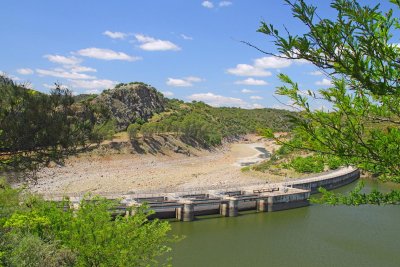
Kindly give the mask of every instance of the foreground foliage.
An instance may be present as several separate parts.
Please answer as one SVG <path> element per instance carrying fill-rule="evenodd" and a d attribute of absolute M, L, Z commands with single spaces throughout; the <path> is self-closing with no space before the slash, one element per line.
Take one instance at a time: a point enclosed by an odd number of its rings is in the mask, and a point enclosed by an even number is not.
<path fill-rule="evenodd" d="M 381 11 L 379 4 L 371 7 L 361 5 L 354 0 L 333 0 L 330 5 L 336 12 L 336 19 L 321 18 L 317 12 L 317 8 L 303 0 L 295 1 L 286 0 L 286 3 L 291 7 L 292 13 L 307 29 L 303 35 L 293 35 L 286 30 L 284 36 L 273 26 L 263 22 L 258 31 L 272 38 L 279 52 L 276 56 L 294 60 L 307 60 L 320 69 L 333 82 L 329 89 L 321 89 L 317 92 L 300 89 L 298 84 L 282 73 L 278 76 L 286 84 L 278 88 L 277 93 L 288 97 L 301 112 L 296 121 L 296 134 L 301 136 L 302 142 L 297 147 L 311 151 L 338 156 L 346 161 L 379 176 L 383 179 L 400 182 L 400 69 L 400 49 L 392 35 L 400 28 L 399 18 L 393 17 L 393 10 Z M 317 100 L 329 107 L 331 111 L 313 110 L 311 100 Z M 397 10 L 400 6 L 400 0 L 391 0 Z M 260 50 L 265 53 L 274 54 L 266 51 Z"/>
<path fill-rule="evenodd" d="M 355 206 L 367 204 L 375 205 L 388 204 L 400 204 L 400 190 L 393 190 L 388 193 L 382 193 L 375 189 L 368 193 L 362 193 L 361 191 L 364 186 L 363 182 L 359 182 L 356 187 L 353 191 L 346 195 L 339 194 L 328 191 L 324 188 L 320 188 L 318 192 L 322 193 L 322 198 L 313 198 L 311 199 L 313 203 L 325 204 L 336 205 L 351 205 Z"/>
<path fill-rule="evenodd" d="M 48 202 L 41 199 L 37 196 L 25 194 L 18 190 L 11 188 L 3 182 L 0 186 L 0 266 L 140 266 L 157 265 L 157 258 L 170 250 L 167 245 L 171 240 L 167 235 L 170 229 L 169 223 L 156 220 L 150 221 L 146 218 L 149 214 L 145 206 L 135 210 L 135 215 L 127 217 L 119 215 L 113 217 L 109 210 L 115 209 L 117 203 L 98 197 L 92 197 L 88 196 L 81 201 L 79 209 L 75 212 L 70 207 L 71 203 L 66 200 L 60 203 Z"/>

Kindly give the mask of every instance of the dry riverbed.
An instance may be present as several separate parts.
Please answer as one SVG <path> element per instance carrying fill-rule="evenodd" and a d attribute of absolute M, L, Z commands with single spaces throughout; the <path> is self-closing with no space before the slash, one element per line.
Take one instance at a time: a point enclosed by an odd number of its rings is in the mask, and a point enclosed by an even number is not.
<path fill-rule="evenodd" d="M 179 154 L 173 152 L 155 155 L 147 154 L 142 155 L 129 153 L 101 155 L 86 154 L 71 158 L 66 161 L 64 166 L 55 166 L 42 169 L 38 174 L 38 183 L 30 186 L 32 191 L 47 195 L 58 194 L 65 194 L 89 192 L 100 193 L 113 193 L 134 192 L 150 190 L 190 190 L 198 188 L 212 188 L 236 186 L 250 183 L 268 181 L 265 174 L 250 172 L 242 172 L 241 168 L 248 163 L 259 162 L 264 148 L 268 151 L 276 150 L 277 146 L 271 141 L 264 140 L 254 136 L 249 136 L 247 142 L 229 144 L 213 152 L 202 150 L 198 150 L 190 156 Z"/>

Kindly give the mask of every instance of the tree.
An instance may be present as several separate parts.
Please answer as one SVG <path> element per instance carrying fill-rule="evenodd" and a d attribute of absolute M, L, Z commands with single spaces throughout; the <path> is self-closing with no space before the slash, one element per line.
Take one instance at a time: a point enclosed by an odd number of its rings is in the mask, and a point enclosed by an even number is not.
<path fill-rule="evenodd" d="M 276 90 L 278 94 L 289 97 L 301 112 L 301 116 L 295 118 L 296 124 L 295 134 L 301 137 L 302 142 L 299 148 L 338 156 L 346 161 L 385 179 L 400 182 L 400 49 L 393 37 L 393 33 L 400 28 L 399 19 L 394 17 L 392 8 L 384 14 L 379 4 L 372 7 L 362 6 L 354 0 L 333 0 L 330 6 L 338 13 L 335 20 L 320 17 L 315 6 L 308 4 L 303 0 L 294 1 L 284 0 L 291 8 L 293 16 L 306 26 L 307 31 L 300 35 L 293 35 L 285 27 L 285 35 L 281 34 L 275 26 L 262 22 L 258 31 L 272 38 L 278 53 L 272 53 L 255 47 L 263 53 L 291 60 L 307 60 L 320 69 L 333 82 L 329 89 L 320 89 L 317 93 L 309 90 L 306 95 L 299 88 L 298 84 L 282 73 L 278 76 L 284 84 Z M 328 111 L 313 110 L 309 104 L 312 99 L 324 101 L 332 108 Z M 400 0 L 390 0 L 396 8 L 400 7 Z"/>
<path fill-rule="evenodd" d="M 17 171 L 34 170 L 52 160 L 58 160 L 62 158 L 66 155 L 72 153 L 89 142 L 92 136 L 92 131 L 96 121 L 91 108 L 83 103 L 79 105 L 75 105 L 71 91 L 58 85 L 51 91 L 50 95 L 33 90 L 17 84 L 5 77 L 0 75 L 0 171 Z"/>

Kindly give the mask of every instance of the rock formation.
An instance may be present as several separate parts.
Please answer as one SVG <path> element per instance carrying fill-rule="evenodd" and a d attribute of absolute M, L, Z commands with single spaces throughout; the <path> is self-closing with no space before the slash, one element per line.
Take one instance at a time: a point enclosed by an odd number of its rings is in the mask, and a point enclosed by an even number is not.
<path fill-rule="evenodd" d="M 132 123 L 140 119 L 145 121 L 149 119 L 153 114 L 162 112 L 165 108 L 165 99 L 162 94 L 158 92 L 155 88 L 143 83 L 130 83 L 128 84 L 119 84 L 113 89 L 106 90 L 94 99 L 93 103 L 99 104 L 108 109 L 110 113 L 111 118 L 116 121 L 117 130 L 124 130 Z"/>

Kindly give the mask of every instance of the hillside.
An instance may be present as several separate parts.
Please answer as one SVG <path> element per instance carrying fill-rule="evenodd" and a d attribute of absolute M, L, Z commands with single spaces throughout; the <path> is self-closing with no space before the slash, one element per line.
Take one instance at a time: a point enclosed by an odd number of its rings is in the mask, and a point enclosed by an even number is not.
<path fill-rule="evenodd" d="M 212 107 L 202 102 L 196 102 L 186 103 L 180 100 L 174 99 L 168 99 L 165 111 L 154 116 L 146 122 L 141 124 L 135 124 L 129 127 L 128 131 L 132 139 L 136 139 L 139 133 L 145 138 L 160 134 L 173 134 L 180 137 L 185 143 L 207 147 L 219 145 L 224 139 L 228 141 L 250 133 L 255 133 L 260 129 L 265 128 L 269 128 L 275 131 L 290 131 L 292 128 L 291 117 L 296 115 L 296 113 L 284 110 L 268 109 L 253 109 L 251 110 L 238 108 L 220 107 Z"/>
<path fill-rule="evenodd" d="M 250 133 L 256 133 L 258 129 L 269 128 L 275 131 L 282 131 L 286 132 L 292 129 L 291 117 L 296 116 L 296 113 L 284 110 L 266 108 L 262 109 L 247 109 L 228 107 L 213 107 L 201 102 L 185 102 L 181 100 L 165 98 L 162 94 L 153 87 L 141 82 L 133 82 L 126 84 L 118 84 L 115 88 L 106 90 L 99 95 L 82 95 L 74 96 L 79 105 L 84 103 L 92 107 L 92 110 L 99 110 L 103 112 L 97 112 L 96 117 L 99 131 L 108 133 L 102 133 L 106 138 L 110 138 L 115 133 L 127 130 L 132 140 L 150 139 L 155 135 L 166 134 L 173 135 L 185 143 L 194 146 L 210 147 L 220 145 L 224 139 L 228 141 Z"/>

